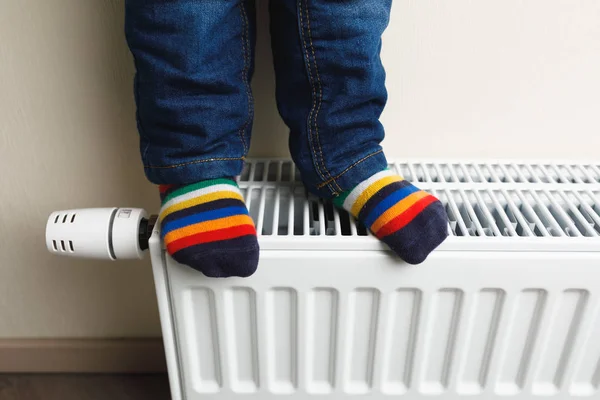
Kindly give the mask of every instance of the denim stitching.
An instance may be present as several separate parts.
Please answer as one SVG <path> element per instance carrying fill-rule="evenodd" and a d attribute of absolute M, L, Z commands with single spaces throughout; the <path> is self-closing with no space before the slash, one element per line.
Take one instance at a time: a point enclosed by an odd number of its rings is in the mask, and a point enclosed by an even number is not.
<path fill-rule="evenodd" d="M 314 117 L 314 122 L 316 141 L 320 155 L 320 159 L 322 167 L 330 181 L 341 191 L 341 187 L 337 183 L 328 170 L 325 163 L 322 147 L 320 140 L 318 124 L 318 117 L 323 101 L 322 102 L 323 96 L 322 83 L 320 77 L 315 50 L 312 37 L 312 33 L 310 23 L 308 0 L 305 0 L 306 15 L 308 34 L 309 41 L 312 54 L 316 77 L 318 85 L 318 89 L 319 93 L 318 97 L 318 105 Z M 333 189 L 331 185 L 329 189 Z"/>
<path fill-rule="evenodd" d="M 308 47 L 306 44 L 306 39 L 304 33 L 304 18 L 302 12 L 302 0 L 298 0 L 298 7 L 300 14 L 300 35 L 302 38 L 303 49 L 306 57 L 306 64 L 305 64 L 312 93 L 313 101 L 307 122 L 308 134 L 308 144 L 310 145 L 311 155 L 315 155 L 316 154 L 313 141 L 312 132 L 312 127 L 311 123 L 316 104 L 316 99 L 317 95 L 310 65 L 310 58 L 308 54 Z M 315 160 L 313 163 L 317 173 L 321 180 L 325 181 L 325 177 L 319 167 L 319 163 Z M 329 185 L 329 189 L 333 192 L 333 188 Z"/>
<path fill-rule="evenodd" d="M 244 160 L 246 157 L 224 157 L 220 158 L 214 158 L 198 160 L 182 163 L 164 166 L 160 166 L 144 165 L 144 168 L 151 169 L 168 169 L 181 167 L 196 164 L 217 161 L 233 161 Z"/>
<path fill-rule="evenodd" d="M 306 59 L 306 64 L 309 81 L 311 89 L 313 96 L 313 104 L 310 111 L 308 119 L 308 134 L 309 142 L 311 149 L 314 155 L 314 150 L 312 140 L 312 127 L 310 123 L 316 102 L 316 95 L 309 58 L 306 42 L 304 35 L 304 21 L 302 9 L 302 1 L 298 0 L 300 23 L 301 28 L 300 31 L 302 39 L 303 45 L 303 49 L 305 53 Z M 324 176 L 322 175 L 318 165 L 315 165 L 321 178 L 324 179 Z"/>
<path fill-rule="evenodd" d="M 252 48 L 250 40 L 250 21 L 245 7 L 246 6 L 242 7 L 243 15 L 245 19 L 246 29 L 246 47 L 247 57 L 246 80 L 246 88 L 248 96 L 249 101 L 248 103 L 249 115 L 248 119 L 246 123 L 245 130 L 251 124 L 254 116 L 254 97 L 252 91 L 249 74 L 253 63 L 252 54 Z M 247 142 L 247 151 L 249 146 Z"/>
<path fill-rule="evenodd" d="M 242 71 L 242 78 L 248 100 L 248 118 L 240 130 L 239 135 L 243 145 L 244 154 L 248 152 L 248 146 L 245 140 L 244 135 L 252 117 L 252 105 L 253 99 L 250 87 L 248 81 L 248 73 L 250 62 L 248 54 L 249 50 L 249 24 L 243 1 L 239 3 L 240 14 L 244 25 L 242 32 L 242 48 L 244 63 Z"/>
<path fill-rule="evenodd" d="M 334 179 L 338 179 L 353 168 L 355 167 L 362 162 L 371 157 L 383 152 L 383 150 L 379 150 L 377 151 L 372 153 L 360 159 L 348 167 L 343 171 L 339 174 L 332 178 L 332 180 Z M 329 183 L 330 182 L 323 182 L 317 186 L 317 190 L 323 187 Z M 344 190 L 341 187 L 340 189 L 343 193 Z"/>
<path fill-rule="evenodd" d="M 314 146 L 312 134 L 312 127 L 311 123 L 313 114 L 316 106 L 316 99 L 317 95 L 312 74 L 312 70 L 310 64 L 310 59 L 304 33 L 304 24 L 302 0 L 298 0 L 297 5 L 299 9 L 300 27 L 300 34 L 301 36 L 306 59 L 306 65 L 305 63 L 313 97 L 313 103 L 309 114 L 307 123 L 308 127 L 308 137 L 311 150 L 311 155 L 315 156 L 316 152 Z M 317 173 L 324 182 L 326 179 L 320 169 L 318 161 L 313 163 Z M 334 192 L 333 188 L 329 185 L 329 189 Z"/>

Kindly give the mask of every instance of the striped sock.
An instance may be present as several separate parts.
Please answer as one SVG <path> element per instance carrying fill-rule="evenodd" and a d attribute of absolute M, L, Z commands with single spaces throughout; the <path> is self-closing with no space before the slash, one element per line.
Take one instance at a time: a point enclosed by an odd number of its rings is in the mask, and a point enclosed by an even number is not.
<path fill-rule="evenodd" d="M 428 255 L 432 251 L 444 241 L 448 234 L 447 227 L 447 215 L 443 206 L 437 198 L 419 189 L 389 170 L 385 170 L 375 174 L 361 183 L 351 190 L 334 199 L 336 206 L 343 208 L 360 221 L 373 232 L 375 236 L 385 243 L 405 261 L 411 264 L 418 264 L 424 261 Z"/>
<path fill-rule="evenodd" d="M 185 186 L 167 185 L 160 185 L 162 205 L 159 217 L 161 225 L 161 234 L 168 252 L 177 262 L 188 265 L 209 277 L 230 277 L 234 276 L 245 277 L 252 275 L 257 269 L 259 250 L 254 223 L 249 214 L 237 184 L 232 179 L 213 179 Z"/>

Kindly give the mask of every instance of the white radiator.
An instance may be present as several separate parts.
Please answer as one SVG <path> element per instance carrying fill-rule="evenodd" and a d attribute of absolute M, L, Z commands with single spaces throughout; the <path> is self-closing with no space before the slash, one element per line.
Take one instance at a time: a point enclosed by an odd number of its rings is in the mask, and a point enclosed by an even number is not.
<path fill-rule="evenodd" d="M 413 400 L 442 394 L 445 398 L 517 398 L 599 396 L 600 382 L 600 165 L 509 163 L 409 163 L 389 165 L 405 177 L 438 196 L 447 207 L 451 236 L 423 265 L 411 267 L 398 260 L 346 214 L 314 198 L 307 198 L 290 161 L 250 161 L 239 181 L 256 224 L 262 251 L 258 272 L 252 278 L 215 280 L 174 262 L 165 254 L 155 227 L 150 246 L 172 391 L 173 400 L 233 399 L 238 398 L 270 399 L 282 396 L 291 399 L 359 397 L 377 399 L 404 394 Z"/>
<path fill-rule="evenodd" d="M 258 272 L 249 279 L 208 279 L 192 269 L 176 263 L 164 253 L 156 226 L 149 241 L 173 400 L 224 400 L 242 398 L 308 400 L 314 398 L 338 399 L 352 396 L 376 400 L 402 395 L 414 400 L 428 397 L 497 399 L 509 396 L 514 399 L 600 397 L 600 164 L 419 162 L 390 164 L 390 168 L 438 196 L 447 207 L 450 237 L 423 265 L 411 267 L 396 258 L 345 213 L 307 195 L 291 162 L 282 160 L 248 162 L 239 182 L 258 229 L 262 253 Z M 113 259 L 142 257 L 152 223 L 141 209 L 108 209 L 58 211 L 49 217 L 46 238 L 48 250 L 59 255 Z"/>

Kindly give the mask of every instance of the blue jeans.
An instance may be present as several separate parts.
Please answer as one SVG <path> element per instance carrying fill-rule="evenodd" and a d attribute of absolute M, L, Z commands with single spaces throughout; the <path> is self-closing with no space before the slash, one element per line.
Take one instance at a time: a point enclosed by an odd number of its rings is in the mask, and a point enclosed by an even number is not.
<path fill-rule="evenodd" d="M 126 35 L 136 66 L 135 95 L 142 156 L 147 177 L 155 184 L 188 184 L 202 180 L 239 174 L 249 147 L 254 106 L 250 83 L 253 71 L 256 27 L 254 0 L 126 0 Z M 279 112 L 290 130 L 289 142 L 291 154 L 308 189 L 321 197 L 332 197 L 353 187 L 373 174 L 388 167 L 380 145 L 385 133 L 379 119 L 387 99 L 385 72 L 380 59 L 381 36 L 389 21 L 391 0 L 270 0 L 272 46 L 276 76 L 276 93 Z"/>

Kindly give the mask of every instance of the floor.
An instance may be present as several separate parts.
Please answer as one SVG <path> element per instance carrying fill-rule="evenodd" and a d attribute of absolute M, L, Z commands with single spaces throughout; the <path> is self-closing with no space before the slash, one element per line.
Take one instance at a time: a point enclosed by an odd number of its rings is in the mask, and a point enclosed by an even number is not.
<path fill-rule="evenodd" d="M 20 374 L 0 374 L 0 400 L 170 400 L 168 380 L 167 375 L 81 375 L 59 374 L 36 375 Z"/>

